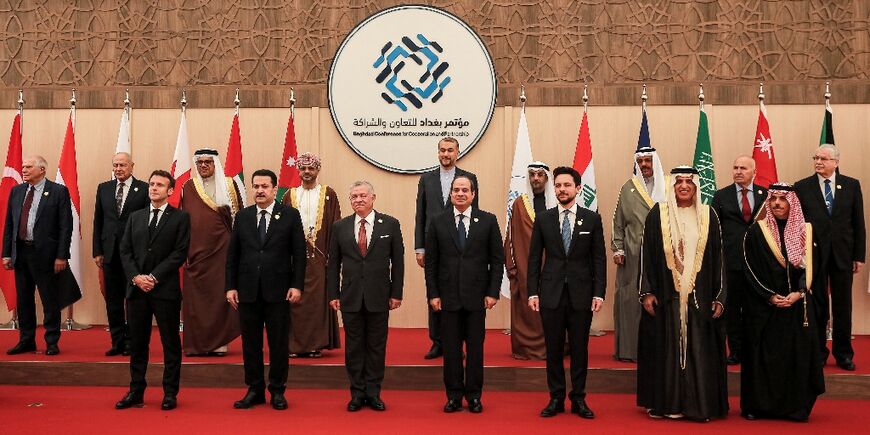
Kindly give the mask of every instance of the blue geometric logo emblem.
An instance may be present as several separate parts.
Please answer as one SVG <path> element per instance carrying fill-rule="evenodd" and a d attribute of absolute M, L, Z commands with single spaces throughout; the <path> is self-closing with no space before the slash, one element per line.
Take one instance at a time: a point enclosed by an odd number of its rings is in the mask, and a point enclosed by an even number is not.
<path fill-rule="evenodd" d="M 450 64 L 441 60 L 439 54 L 443 53 L 442 47 L 435 41 L 431 41 L 421 34 L 417 34 L 417 43 L 407 36 L 402 37 L 401 44 L 394 45 L 392 41 L 388 41 L 381 50 L 381 54 L 373 64 L 373 68 L 380 70 L 375 82 L 384 85 L 385 91 L 381 93 L 382 98 L 389 104 L 395 104 L 404 112 L 408 110 L 409 105 L 419 109 L 423 107 L 423 102 L 437 103 L 443 95 L 444 88 L 450 83 L 451 77 L 444 75 Z M 399 74 L 406 65 L 408 58 L 420 66 L 425 66 L 425 71 L 413 84 L 404 79 L 400 78 Z"/>

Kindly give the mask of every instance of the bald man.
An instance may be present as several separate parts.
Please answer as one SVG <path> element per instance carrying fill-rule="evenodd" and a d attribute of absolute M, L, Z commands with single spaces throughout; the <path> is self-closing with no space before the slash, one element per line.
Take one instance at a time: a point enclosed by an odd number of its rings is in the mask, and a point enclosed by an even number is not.
<path fill-rule="evenodd" d="M 61 305 L 58 299 L 58 274 L 68 267 L 73 223 L 69 190 L 64 186 L 45 179 L 47 162 L 42 156 L 30 156 L 23 160 L 22 171 L 23 183 L 16 186 L 10 191 L 3 241 L 2 256 L 3 268 L 15 270 L 17 309 L 20 325 L 18 344 L 6 351 L 8 355 L 12 355 L 35 351 L 36 310 L 34 292 L 38 288 L 43 307 L 46 349 L 44 354 L 50 356 L 59 354 L 58 342 L 60 337 Z"/>
<path fill-rule="evenodd" d="M 726 361 L 731 365 L 739 364 L 740 360 L 742 308 L 745 292 L 751 287 L 745 276 L 742 245 L 744 237 L 753 222 L 758 210 L 762 209 L 767 196 L 767 189 L 753 183 L 756 172 L 755 162 L 751 156 L 743 155 L 736 158 L 732 168 L 732 178 L 734 183 L 717 191 L 713 199 L 712 206 L 718 215 L 720 221 L 725 257 L 727 295 L 725 315 L 728 346 L 730 353 Z"/>

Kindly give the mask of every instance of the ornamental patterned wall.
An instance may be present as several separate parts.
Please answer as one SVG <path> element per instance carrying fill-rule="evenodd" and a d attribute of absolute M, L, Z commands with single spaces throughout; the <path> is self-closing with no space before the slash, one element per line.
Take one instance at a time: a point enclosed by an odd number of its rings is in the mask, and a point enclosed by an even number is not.
<path fill-rule="evenodd" d="M 499 105 L 515 104 L 519 85 L 526 84 L 530 104 L 545 105 L 579 104 L 579 82 L 588 81 L 597 104 L 636 104 L 639 82 L 650 83 L 651 104 L 687 104 L 695 102 L 697 82 L 708 84 L 710 101 L 721 104 L 753 104 L 759 80 L 767 82 L 774 103 L 818 102 L 820 82 L 832 79 L 838 103 L 870 103 L 870 1 L 828 0 L 438 0 L 425 2 L 451 11 L 469 23 L 486 42 L 495 61 L 500 89 Z M 132 87 L 139 107 L 175 107 L 180 86 L 200 96 L 191 103 L 198 107 L 225 106 L 236 86 L 242 87 L 249 105 L 265 107 L 286 105 L 287 86 L 297 86 L 303 105 L 326 106 L 325 85 L 333 53 L 349 31 L 370 13 L 404 2 L 371 0 L 280 1 L 276 0 L 79 0 L 2 0 L 0 8 L 0 105 L 14 107 L 14 92 L 20 87 L 34 91 L 41 107 L 64 107 L 69 95 L 54 96 L 56 90 L 75 86 L 82 90 L 82 107 L 117 107 L 123 87 Z"/>

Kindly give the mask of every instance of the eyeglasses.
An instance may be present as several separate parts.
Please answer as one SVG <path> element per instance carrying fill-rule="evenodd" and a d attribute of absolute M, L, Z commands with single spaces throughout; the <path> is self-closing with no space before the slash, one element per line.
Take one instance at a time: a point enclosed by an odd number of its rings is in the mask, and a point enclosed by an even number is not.
<path fill-rule="evenodd" d="M 207 166 L 214 165 L 214 161 L 199 160 L 195 162 L 197 166 Z"/>
<path fill-rule="evenodd" d="M 813 156 L 810 158 L 814 161 L 826 162 L 829 161 L 835 161 L 839 159 L 835 159 L 821 156 Z"/>

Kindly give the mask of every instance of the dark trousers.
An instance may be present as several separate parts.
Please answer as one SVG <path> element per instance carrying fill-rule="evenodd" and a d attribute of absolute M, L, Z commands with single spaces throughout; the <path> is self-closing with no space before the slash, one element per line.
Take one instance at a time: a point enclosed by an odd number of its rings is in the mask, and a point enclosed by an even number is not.
<path fill-rule="evenodd" d="M 263 331 L 265 327 L 269 349 L 269 379 L 268 388 L 271 393 L 284 393 L 288 374 L 289 339 L 290 333 L 290 311 L 289 302 L 285 301 L 274 303 L 264 301 L 260 296 L 255 303 L 239 303 L 238 311 L 240 320 L 245 374 L 245 382 L 251 391 L 262 393 L 266 388 L 264 372 Z"/>
<path fill-rule="evenodd" d="M 127 285 L 127 280 L 125 276 L 122 263 L 119 255 L 115 255 L 112 261 L 104 264 L 102 269 L 104 280 L 105 301 L 112 348 L 118 349 L 122 349 L 129 346 L 129 341 L 128 330 L 125 311 L 125 296 Z"/>
<path fill-rule="evenodd" d="M 127 300 L 127 311 L 129 327 L 131 357 L 130 362 L 131 383 L 130 391 L 142 394 L 146 387 L 146 373 L 149 360 L 149 347 L 152 329 L 152 317 L 156 319 L 158 329 L 164 354 L 163 387 L 164 394 L 168 396 L 176 396 L 179 390 L 181 363 L 182 359 L 181 350 L 181 342 L 179 331 L 181 300 L 159 299 L 145 293 L 138 289 L 134 289 L 132 294 Z"/>
<path fill-rule="evenodd" d="M 483 359 L 486 310 L 471 311 L 467 310 L 458 311 L 442 311 L 440 320 L 443 351 L 443 375 L 448 399 L 460 399 L 464 396 L 468 400 L 481 398 L 484 374 L 483 365 Z M 465 367 L 463 367 L 463 343 L 466 351 Z"/>
<path fill-rule="evenodd" d="M 818 327 L 821 346 L 821 356 L 826 360 L 829 354 L 825 338 L 828 320 L 832 318 L 832 347 L 831 351 L 838 362 L 847 359 L 853 359 L 854 353 L 851 342 L 852 318 L 852 293 L 853 274 L 851 269 L 842 270 L 837 268 L 833 260 L 829 258 L 827 266 L 822 268 L 820 277 L 816 282 L 820 283 L 818 288 L 813 290 L 818 302 L 819 312 Z M 828 284 L 830 288 L 830 303 L 827 293 Z"/>
<path fill-rule="evenodd" d="M 385 359 L 388 330 L 389 311 L 379 312 L 371 312 L 366 310 L 364 304 L 359 312 L 342 312 L 345 335 L 345 363 L 350 383 L 351 397 L 360 399 L 379 397 L 385 369 Z"/>
<path fill-rule="evenodd" d="M 551 399 L 564 400 L 566 395 L 566 388 L 565 371 L 563 363 L 565 348 L 565 337 L 567 333 L 570 357 L 570 368 L 572 387 L 569 397 L 572 401 L 585 398 L 585 390 L 588 362 L 588 339 L 592 318 L 591 310 L 573 310 L 569 297 L 569 291 L 565 287 L 558 305 L 555 309 L 540 308 L 543 326 L 547 356 L 546 366 L 548 387 Z"/>
<path fill-rule="evenodd" d="M 741 349 L 741 335 L 743 314 L 742 313 L 745 297 L 745 293 L 751 289 L 750 284 L 747 280 L 743 270 L 727 270 L 726 281 L 727 288 L 724 317 L 725 317 L 728 346 L 729 351 L 733 354 L 739 354 Z"/>
<path fill-rule="evenodd" d="M 428 310 L 428 325 L 429 337 L 433 345 L 442 346 L 441 331 L 441 316 L 442 312 L 438 311 L 434 311 L 431 306 L 427 302 Z"/>
<path fill-rule="evenodd" d="M 19 341 L 23 343 L 35 343 L 36 319 L 35 289 L 38 289 L 43 308 L 44 317 L 43 322 L 45 330 L 44 337 L 47 345 L 56 345 L 60 339 L 61 308 L 56 301 L 57 285 L 56 274 L 50 271 L 39 269 L 39 258 L 33 245 L 22 242 L 17 242 L 17 256 L 14 269 L 17 301 L 17 310 L 20 328 L 19 333 Z"/>

